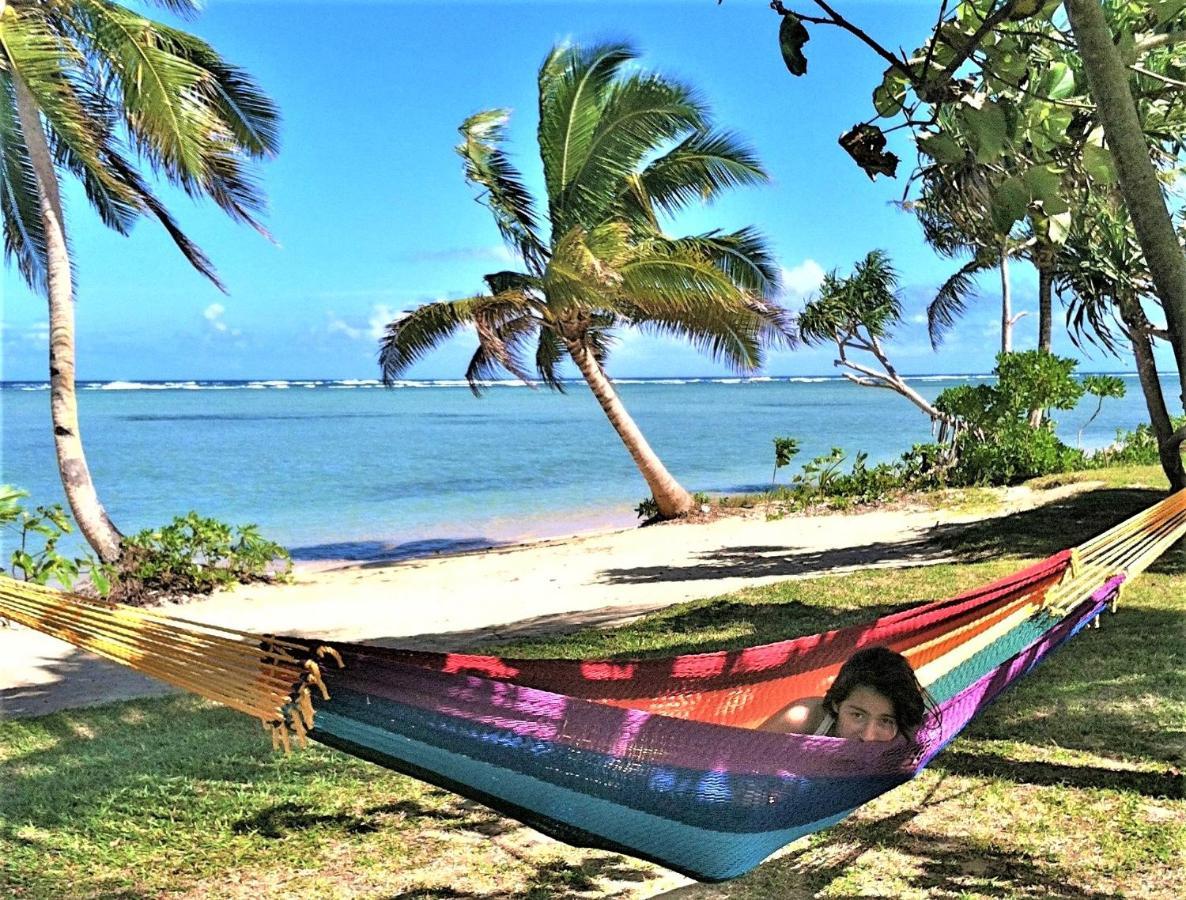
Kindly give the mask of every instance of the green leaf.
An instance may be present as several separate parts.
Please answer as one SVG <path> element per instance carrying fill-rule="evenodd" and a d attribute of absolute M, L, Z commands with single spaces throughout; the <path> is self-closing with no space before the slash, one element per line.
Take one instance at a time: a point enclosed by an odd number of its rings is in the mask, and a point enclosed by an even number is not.
<path fill-rule="evenodd" d="M 1060 196 L 1062 188 L 1061 172 L 1051 165 L 1034 166 L 1024 173 L 1022 177 L 1029 195 L 1029 199 L 1038 202 L 1046 201 Z"/>
<path fill-rule="evenodd" d="M 802 51 L 803 46 L 810 40 L 810 35 L 798 17 L 793 14 L 787 14 L 783 16 L 779 31 L 779 41 L 781 54 L 788 70 L 793 76 L 802 76 L 807 72 L 808 62 Z"/>
<path fill-rule="evenodd" d="M 875 109 L 882 117 L 892 117 L 902 111 L 907 93 L 907 79 L 895 69 L 890 69 L 886 73 L 881 84 L 874 91 L 872 101 Z"/>
<path fill-rule="evenodd" d="M 954 163 L 962 161 L 965 155 L 963 150 L 952 137 L 942 133 L 923 136 L 918 139 L 918 145 L 923 152 L 940 163 Z"/>
<path fill-rule="evenodd" d="M 1055 61 L 1043 76 L 1037 89 L 1038 95 L 1055 100 L 1062 100 L 1072 95 L 1075 89 L 1075 78 L 1073 70 L 1067 64 Z"/>
<path fill-rule="evenodd" d="M 1082 165 L 1090 179 L 1105 185 L 1115 184 L 1116 175 L 1112 160 L 1110 151 L 1105 148 L 1090 144 L 1083 146 L 1082 155 Z"/>
<path fill-rule="evenodd" d="M 960 115 L 964 123 L 971 131 L 976 143 L 976 160 L 981 163 L 991 163 L 1001 156 L 1008 138 L 1008 125 L 1004 111 L 994 102 L 988 101 L 979 109 L 967 107 L 962 110 Z"/>
<path fill-rule="evenodd" d="M 1024 217 L 1029 201 L 1029 191 L 1021 178 L 1014 176 L 1001 183 L 993 194 L 991 210 L 991 216 L 994 224 L 1001 233 L 1007 233 L 1017 221 Z"/>

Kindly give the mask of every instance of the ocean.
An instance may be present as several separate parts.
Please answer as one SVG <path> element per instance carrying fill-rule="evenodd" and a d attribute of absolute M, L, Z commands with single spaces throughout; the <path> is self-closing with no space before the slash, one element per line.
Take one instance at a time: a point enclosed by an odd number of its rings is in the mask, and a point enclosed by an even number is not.
<path fill-rule="evenodd" d="M 401 381 L 389 389 L 372 380 L 268 380 L 262 381 L 86 382 L 78 389 L 82 433 L 93 478 L 112 518 L 126 533 L 161 524 L 191 509 L 235 524 L 254 523 L 302 561 L 397 558 L 630 524 L 637 521 L 633 509 L 649 492 L 583 381 L 568 384 L 566 394 L 496 381 L 477 399 L 461 380 Z M 689 491 L 723 492 L 762 490 L 770 485 L 774 436 L 796 437 L 802 449 L 791 466 L 778 472 L 782 483 L 805 461 L 834 447 L 868 452 L 871 463 L 891 459 L 930 436 L 928 419 L 909 402 L 887 391 L 860 387 L 838 377 L 617 379 L 623 401 L 665 464 Z M 48 385 L 43 382 L 2 382 L 0 386 L 2 433 L 0 481 L 28 490 L 33 504 L 65 503 L 51 447 Z M 1136 375 L 1126 375 L 1127 397 L 1108 401 L 1083 436 L 1084 447 L 1100 447 L 1147 418 Z M 1088 397 L 1076 410 L 1058 413 L 1059 432 L 1071 445 L 1097 402 Z M 910 380 L 929 399 L 947 387 L 989 376 L 918 376 Z M 72 538 L 62 549 L 79 552 L 82 542 Z"/>

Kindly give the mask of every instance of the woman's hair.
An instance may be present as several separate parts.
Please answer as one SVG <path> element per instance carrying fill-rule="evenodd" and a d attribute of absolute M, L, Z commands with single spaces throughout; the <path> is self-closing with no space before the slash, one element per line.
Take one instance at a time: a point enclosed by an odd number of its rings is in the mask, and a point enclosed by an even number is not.
<path fill-rule="evenodd" d="M 871 688 L 886 697 L 892 704 L 900 732 L 912 738 L 923 721 L 928 710 L 936 708 L 933 699 L 920 684 L 911 666 L 904 656 L 884 646 L 876 646 L 857 651 L 844 663 L 823 699 L 823 706 L 835 716 L 840 705 L 857 687 Z"/>

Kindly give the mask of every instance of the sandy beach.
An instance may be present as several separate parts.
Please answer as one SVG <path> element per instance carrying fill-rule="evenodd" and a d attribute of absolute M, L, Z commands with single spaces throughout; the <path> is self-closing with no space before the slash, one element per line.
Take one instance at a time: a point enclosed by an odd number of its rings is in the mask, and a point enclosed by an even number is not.
<path fill-rule="evenodd" d="M 784 580 L 868 567 L 929 564 L 945 561 L 933 538 L 936 526 L 982 518 L 986 514 L 906 506 L 849 514 L 792 516 L 770 521 L 759 511 L 708 521 L 598 532 L 455 555 L 295 572 L 291 584 L 243 586 L 191 603 L 161 607 L 168 613 L 246 630 L 434 649 L 459 648 L 544 632 L 613 625 L 669 605 Z M 0 717 L 38 716 L 62 709 L 167 692 L 169 687 L 28 629 L 14 626 L 0 629 Z M 1037 493 L 1025 488 L 999 489 L 995 516 L 1029 508 L 1094 486 L 1087 481 Z"/>

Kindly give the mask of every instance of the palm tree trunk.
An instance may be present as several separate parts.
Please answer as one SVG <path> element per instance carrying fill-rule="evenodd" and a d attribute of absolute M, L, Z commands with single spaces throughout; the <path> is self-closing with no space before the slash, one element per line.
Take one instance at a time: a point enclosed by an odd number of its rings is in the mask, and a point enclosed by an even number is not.
<path fill-rule="evenodd" d="M 1120 191 L 1133 223 L 1137 239 L 1146 260 L 1158 296 L 1165 312 L 1178 370 L 1182 405 L 1186 409 L 1186 259 L 1176 236 L 1130 89 L 1128 73 L 1113 40 L 1113 35 L 1099 0 L 1065 0 L 1064 4 L 1117 174 Z"/>
<path fill-rule="evenodd" d="M 614 428 L 626 447 L 651 491 L 661 518 L 674 518 L 688 513 L 693 505 L 693 498 L 672 476 L 655 453 L 625 408 L 600 364 L 584 344 L 577 340 L 565 339 L 570 354 Z"/>
<path fill-rule="evenodd" d="M 1150 423 L 1158 444 L 1160 462 L 1173 490 L 1186 489 L 1186 472 L 1181 451 L 1181 442 L 1175 443 L 1173 425 L 1165 403 L 1148 328 L 1148 322 L 1136 299 L 1118 303 L 1121 317 L 1130 336 L 1138 375 L 1150 417 Z"/>
<path fill-rule="evenodd" d="M 1038 334 L 1038 351 L 1050 354 L 1052 346 L 1052 304 L 1053 270 L 1052 265 L 1045 256 L 1040 256 L 1037 264 L 1038 280 L 1039 321 Z M 1029 416 L 1029 424 L 1032 429 L 1041 426 L 1044 413 L 1044 409 L 1032 409 Z"/>
<path fill-rule="evenodd" d="M 1001 246 L 1000 270 L 1002 303 L 1001 318 L 1001 353 L 1008 353 L 1012 351 L 1012 330 L 1014 323 L 1012 316 L 1011 293 L 1008 264 L 1007 244 L 1003 242 Z"/>
<path fill-rule="evenodd" d="M 1050 353 L 1052 349 L 1052 312 L 1053 266 L 1044 261 L 1038 267 L 1038 290 L 1039 312 L 1038 339 L 1038 349 L 1043 352 Z"/>
<path fill-rule="evenodd" d="M 40 209 L 47 248 L 46 272 L 49 315 L 49 357 L 51 414 L 58 467 L 68 503 L 81 533 L 104 562 L 113 562 L 119 558 L 122 536 L 110 520 L 97 494 L 87 465 L 80 434 L 75 383 L 74 304 L 71 265 L 56 174 L 34 97 L 18 74 L 10 72 L 14 86 L 21 129 L 36 176 Z"/>

